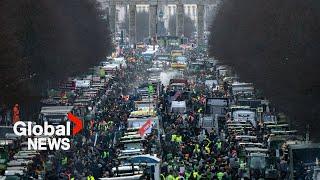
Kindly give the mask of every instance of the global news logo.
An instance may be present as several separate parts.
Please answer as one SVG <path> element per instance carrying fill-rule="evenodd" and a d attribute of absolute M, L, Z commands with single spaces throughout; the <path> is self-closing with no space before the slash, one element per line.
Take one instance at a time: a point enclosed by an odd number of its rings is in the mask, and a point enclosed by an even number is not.
<path fill-rule="evenodd" d="M 68 112 L 67 116 L 70 121 L 67 121 L 65 125 L 56 125 L 58 126 L 51 125 L 47 122 L 45 122 L 41 125 L 36 124 L 35 126 L 34 123 L 30 121 L 25 122 L 23 121 L 19 121 L 14 124 L 13 129 L 14 133 L 18 136 L 25 136 L 29 138 L 27 138 L 28 150 L 70 150 L 70 136 L 73 135 L 73 136 L 80 132 L 84 128 L 81 120 L 72 114 Z M 74 124 L 71 134 L 71 122 Z"/>

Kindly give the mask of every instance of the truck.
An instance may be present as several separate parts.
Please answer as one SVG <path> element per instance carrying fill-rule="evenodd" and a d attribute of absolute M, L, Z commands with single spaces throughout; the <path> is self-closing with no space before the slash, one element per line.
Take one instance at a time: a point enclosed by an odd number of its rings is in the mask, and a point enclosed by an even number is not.
<path fill-rule="evenodd" d="M 250 153 L 247 158 L 247 160 L 249 171 L 249 178 L 252 179 L 257 179 L 261 178 L 270 179 L 277 179 L 278 175 L 277 171 L 274 167 L 270 166 L 269 165 L 268 158 L 268 154 L 267 154 L 263 152 L 253 152 L 255 153 Z"/>
<path fill-rule="evenodd" d="M 180 69 L 185 69 L 187 66 L 187 58 L 183 56 L 177 56 L 177 58 L 176 56 L 171 64 L 171 68 Z"/>
<path fill-rule="evenodd" d="M 188 65 L 188 68 L 189 72 L 194 73 L 196 74 L 205 72 L 206 70 L 206 69 L 205 65 L 203 61 L 199 61 L 197 62 L 193 62 Z"/>
<path fill-rule="evenodd" d="M 232 107 L 231 110 L 231 117 L 232 121 L 239 122 L 250 122 L 255 128 L 257 124 L 256 119 L 256 113 L 253 109 L 248 107 L 249 108 L 242 107 L 244 108 L 238 108 Z"/>
<path fill-rule="evenodd" d="M 294 179 L 301 175 L 303 173 L 307 173 L 303 170 L 305 169 L 309 169 L 310 170 L 317 169 L 319 163 L 317 162 L 320 157 L 320 143 L 314 143 L 307 142 L 303 143 L 291 144 L 288 146 L 289 154 L 289 159 L 290 165 L 289 163 L 290 175 L 290 179 Z M 317 171 L 314 172 L 317 173 Z"/>
<path fill-rule="evenodd" d="M 49 124 L 57 125 L 61 124 L 65 124 L 67 121 L 67 113 L 72 112 L 72 111 L 74 107 L 72 106 L 44 106 L 46 107 L 42 107 L 40 112 L 39 119 L 41 123 L 48 121 Z"/>
<path fill-rule="evenodd" d="M 232 90 L 232 94 L 236 96 L 242 96 L 249 97 L 253 96 L 255 91 L 254 88 L 253 84 L 251 83 L 237 82 L 233 82 L 231 86 Z"/>
<path fill-rule="evenodd" d="M 169 89 L 173 91 L 178 91 L 176 90 L 185 91 L 188 87 L 188 81 L 185 79 L 170 79 L 169 84 L 168 90 Z"/>
<path fill-rule="evenodd" d="M 215 115 L 216 114 L 224 114 L 225 112 L 225 108 L 228 107 L 229 103 L 229 102 L 228 98 L 221 98 L 215 97 L 217 98 L 207 98 L 206 101 L 206 113 L 209 114 Z"/>
<path fill-rule="evenodd" d="M 171 105 L 170 112 L 175 113 L 182 113 L 182 114 L 186 113 L 187 109 L 186 105 L 186 101 L 172 101 Z"/>

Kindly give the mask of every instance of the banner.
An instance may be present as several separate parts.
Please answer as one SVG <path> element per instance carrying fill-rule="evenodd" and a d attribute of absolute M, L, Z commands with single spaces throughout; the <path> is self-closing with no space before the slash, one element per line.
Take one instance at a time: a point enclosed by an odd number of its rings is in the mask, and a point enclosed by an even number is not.
<path fill-rule="evenodd" d="M 138 132 L 140 135 L 141 136 L 143 136 L 147 130 L 151 127 L 152 122 L 149 118 L 145 123 L 146 124 L 143 124 L 140 128 Z"/>

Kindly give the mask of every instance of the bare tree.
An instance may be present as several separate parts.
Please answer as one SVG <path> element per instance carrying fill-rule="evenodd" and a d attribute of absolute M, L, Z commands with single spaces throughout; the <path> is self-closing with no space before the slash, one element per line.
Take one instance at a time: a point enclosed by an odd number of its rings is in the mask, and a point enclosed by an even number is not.
<path fill-rule="evenodd" d="M 53 85 L 71 75 L 81 73 L 102 59 L 110 52 L 111 46 L 109 32 L 106 22 L 102 19 L 102 15 L 95 1 L 87 0 L 70 0 L 66 1 L 62 0 L 49 1 L 45 0 L 2 0 L 0 3 L 0 76 L 0 99 L 1 103 L 11 105 L 15 103 L 19 103 L 28 106 L 38 101 L 44 93 L 49 82 Z"/>
<path fill-rule="evenodd" d="M 224 0 L 211 29 L 210 48 L 210 55 L 216 57 L 233 66 L 244 80 L 254 82 L 264 93 L 268 97 L 282 110 L 288 113 L 293 123 L 299 128 L 303 130 L 306 124 L 310 124 L 313 136 L 319 139 L 320 134 L 316 125 L 319 121 L 320 99 L 320 82 L 319 77 L 320 59 L 320 48 L 319 44 L 320 38 L 320 19 L 319 2 L 315 0 L 284 0 L 280 1 L 276 0 L 263 0 L 259 1 L 253 0 L 244 1 L 230 0 Z"/>

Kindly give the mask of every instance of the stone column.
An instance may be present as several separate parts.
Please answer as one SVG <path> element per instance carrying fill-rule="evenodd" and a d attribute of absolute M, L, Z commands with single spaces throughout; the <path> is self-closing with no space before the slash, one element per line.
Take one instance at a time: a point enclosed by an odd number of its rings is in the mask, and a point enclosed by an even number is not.
<path fill-rule="evenodd" d="M 130 44 L 132 44 L 136 43 L 136 4 L 129 4 L 129 34 Z"/>
<path fill-rule="evenodd" d="M 156 31 L 157 15 L 157 5 L 155 4 L 150 4 L 149 7 L 149 36 L 152 37 L 150 38 L 155 37 Z"/>
<path fill-rule="evenodd" d="M 113 33 L 117 32 L 116 31 L 116 4 L 111 3 L 109 6 L 109 16 L 108 20 L 109 18 L 110 31 Z"/>
<path fill-rule="evenodd" d="M 197 19 L 198 23 L 197 27 L 198 39 L 198 45 L 203 45 L 204 41 L 204 37 L 203 39 L 204 33 L 204 13 L 205 9 L 203 4 L 197 4 Z"/>
<path fill-rule="evenodd" d="M 177 6 L 176 11 L 176 34 L 178 37 L 182 37 L 180 36 L 184 35 L 184 6 L 180 0 L 179 0 L 176 5 Z"/>

